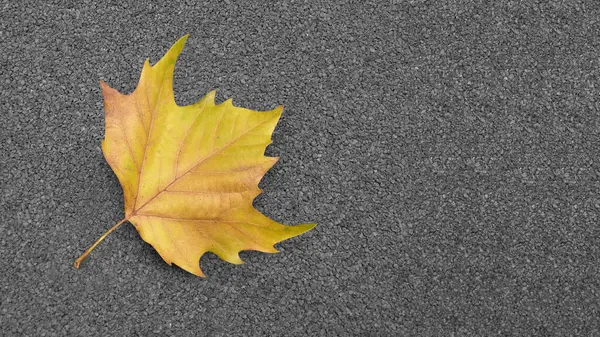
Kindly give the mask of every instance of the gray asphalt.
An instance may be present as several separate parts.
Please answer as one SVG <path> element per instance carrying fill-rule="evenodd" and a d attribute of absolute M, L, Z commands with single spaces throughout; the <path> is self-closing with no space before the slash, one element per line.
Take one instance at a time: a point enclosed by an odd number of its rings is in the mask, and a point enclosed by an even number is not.
<path fill-rule="evenodd" d="M 354 1 L 218 2 L 34 1 L 0 1 L 0 330 L 6 336 L 131 336 L 539 336 L 600 335 L 600 78 L 600 4 L 596 1 Z M 165 264 L 151 246 L 141 240 L 132 225 L 122 226 L 100 245 L 78 271 L 71 264 L 98 236 L 123 217 L 122 190 L 99 150 L 104 126 L 100 79 L 124 93 L 134 89 L 144 60 L 157 61 L 173 42 L 191 33 L 175 72 L 176 102 L 189 105 L 214 88 L 219 102 L 233 96 L 235 105 L 264 110 L 283 104 L 286 109 L 267 154 L 282 157 L 260 184 L 264 191 L 254 205 L 265 214 L 285 224 L 316 222 L 320 225 L 311 232 L 278 245 L 281 254 L 241 253 L 246 265 L 233 266 L 210 254 L 200 261 L 206 280 Z"/>

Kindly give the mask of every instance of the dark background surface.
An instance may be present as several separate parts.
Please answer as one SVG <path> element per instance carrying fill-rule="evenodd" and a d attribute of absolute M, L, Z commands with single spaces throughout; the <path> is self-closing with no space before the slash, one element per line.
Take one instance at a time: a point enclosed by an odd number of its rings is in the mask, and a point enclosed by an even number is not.
<path fill-rule="evenodd" d="M 0 326 L 4 335 L 95 335 L 326 336 L 600 335 L 600 182 L 600 123 L 599 108 L 600 12 L 597 1 L 396 1 L 291 1 L 266 4 L 262 1 L 165 3 L 109 1 L 58 2 L 0 1 Z M 267 215 L 286 224 L 316 222 L 320 225 L 309 233 L 279 244 L 280 254 L 242 253 L 245 265 L 233 266 L 209 254 L 200 263 L 208 278 L 202 279 L 166 264 L 130 225 L 123 226 L 100 245 L 77 271 L 72 261 L 123 215 L 122 190 L 99 150 L 105 122 L 99 79 L 126 93 L 135 88 L 144 59 L 156 62 L 176 39 L 191 33 L 176 69 L 174 85 L 178 104 L 190 104 L 215 88 L 218 102 L 233 96 L 235 105 L 264 110 L 282 104 L 287 107 L 267 154 L 282 157 L 261 183 L 265 191 L 254 204 Z"/>

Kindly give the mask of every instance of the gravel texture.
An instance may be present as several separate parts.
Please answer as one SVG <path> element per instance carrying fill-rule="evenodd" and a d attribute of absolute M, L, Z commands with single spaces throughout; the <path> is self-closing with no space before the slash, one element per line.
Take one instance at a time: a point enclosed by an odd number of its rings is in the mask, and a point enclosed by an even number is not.
<path fill-rule="evenodd" d="M 596 1 L 230 1 L 219 2 L 33 1 L 0 1 L 0 323 L 1 335 L 54 336 L 497 336 L 600 336 L 600 76 L 600 4 Z M 99 150 L 105 121 L 99 79 L 126 93 L 134 89 L 144 60 L 157 61 L 173 42 L 187 33 L 191 34 L 175 72 L 176 101 L 188 105 L 215 88 L 219 102 L 233 96 L 235 105 L 264 110 L 283 104 L 286 109 L 267 154 L 282 157 L 260 184 L 265 189 L 254 205 L 270 217 L 287 224 L 316 222 L 320 225 L 309 233 L 279 244 L 280 254 L 242 253 L 245 265 L 230 265 L 209 254 L 200 263 L 208 278 L 202 279 L 166 264 L 129 224 L 120 228 L 99 246 L 78 271 L 72 261 L 123 215 L 122 190 Z"/>

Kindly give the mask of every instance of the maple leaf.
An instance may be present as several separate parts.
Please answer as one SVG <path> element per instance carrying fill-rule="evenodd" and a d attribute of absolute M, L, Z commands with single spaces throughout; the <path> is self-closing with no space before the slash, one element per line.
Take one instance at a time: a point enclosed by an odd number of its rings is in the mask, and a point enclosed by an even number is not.
<path fill-rule="evenodd" d="M 75 268 L 110 233 L 127 221 L 133 224 L 143 240 L 151 244 L 168 265 L 174 263 L 188 272 L 205 277 L 199 266 L 200 257 L 207 252 L 213 252 L 225 261 L 236 264 L 243 263 L 238 254 L 242 249 L 276 253 L 273 244 L 309 231 L 315 224 L 285 226 L 266 217 L 252 206 L 253 199 L 263 191 L 257 186 L 263 176 L 276 162 L 278 158 L 264 156 L 264 150 L 271 142 L 271 135 L 282 113 L 282 106 L 265 113 L 233 106 L 231 98 L 218 106 L 214 103 L 215 91 L 209 93 L 197 103 L 187 106 L 179 106 L 175 103 L 172 85 L 175 63 L 187 39 L 187 34 L 173 45 L 161 60 L 152 67 L 146 59 L 137 88 L 130 95 L 123 95 L 101 82 L 106 114 L 105 137 L 101 144 L 104 155 L 123 188 L 125 203 L 125 217 L 102 236 L 75 262 Z"/>

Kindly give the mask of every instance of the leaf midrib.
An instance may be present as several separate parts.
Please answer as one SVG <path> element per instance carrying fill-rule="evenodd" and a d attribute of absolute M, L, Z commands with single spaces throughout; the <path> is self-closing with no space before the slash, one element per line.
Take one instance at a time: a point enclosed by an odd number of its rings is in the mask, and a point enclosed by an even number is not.
<path fill-rule="evenodd" d="M 134 215 L 136 212 L 136 207 L 140 190 L 142 174 L 144 169 L 147 156 L 148 149 L 152 133 L 153 126 L 157 107 L 160 98 L 165 84 L 166 70 L 163 74 L 160 88 L 152 110 L 150 124 L 148 129 L 147 138 L 144 147 L 144 154 L 142 164 L 140 168 L 139 174 L 137 191 L 135 196 L 134 209 Z M 146 88 L 146 97 L 148 96 L 148 92 Z"/>

